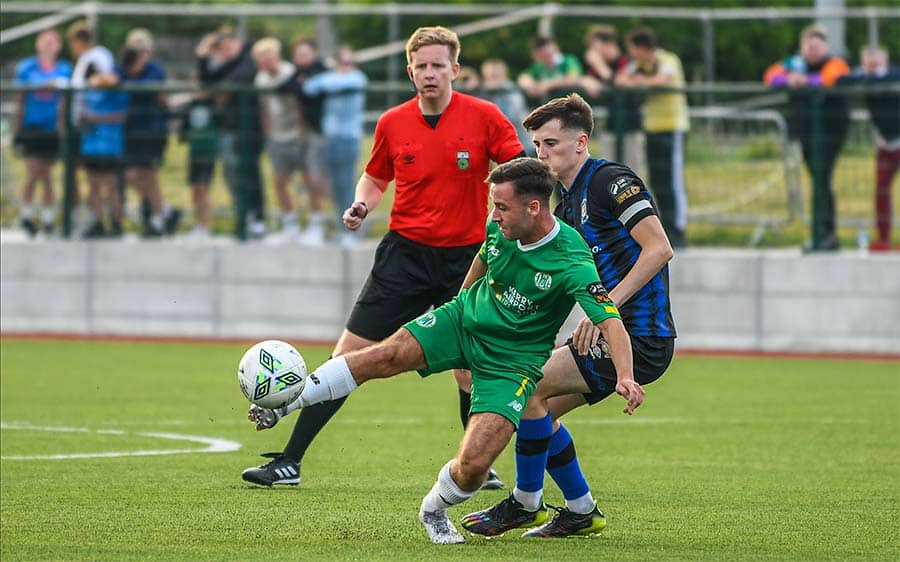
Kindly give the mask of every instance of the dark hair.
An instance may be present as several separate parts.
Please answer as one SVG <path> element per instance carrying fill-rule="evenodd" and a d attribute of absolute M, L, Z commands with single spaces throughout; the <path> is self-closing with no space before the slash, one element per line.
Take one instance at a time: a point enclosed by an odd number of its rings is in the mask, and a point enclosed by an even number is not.
<path fill-rule="evenodd" d="M 93 31 L 89 24 L 85 21 L 78 21 L 68 28 L 67 35 L 69 41 L 75 40 L 87 44 L 92 44 L 94 39 L 93 36 Z"/>
<path fill-rule="evenodd" d="M 648 27 L 638 27 L 629 31 L 626 38 L 626 41 L 636 47 L 648 49 L 655 49 L 658 45 L 656 36 L 653 30 Z"/>
<path fill-rule="evenodd" d="M 547 45 L 556 42 L 552 37 L 544 35 L 537 35 L 531 38 L 531 47 L 535 50 L 540 49 Z"/>
<path fill-rule="evenodd" d="M 583 131 L 590 137 L 593 127 L 593 115 L 591 107 L 579 94 L 573 93 L 567 96 L 554 99 L 535 109 L 524 119 L 523 124 L 526 130 L 532 131 L 538 129 L 548 122 L 553 119 L 559 119 L 562 129 Z"/>
<path fill-rule="evenodd" d="M 494 184 L 512 182 L 516 194 L 520 196 L 537 196 L 543 206 L 549 207 L 550 197 L 557 184 L 557 178 L 546 164 L 535 158 L 521 157 L 506 162 L 493 169 L 488 177 L 488 181 Z"/>
<path fill-rule="evenodd" d="M 141 52 L 137 50 L 132 48 L 127 47 L 122 50 L 121 56 L 121 66 L 126 72 L 130 72 L 140 56 Z"/>

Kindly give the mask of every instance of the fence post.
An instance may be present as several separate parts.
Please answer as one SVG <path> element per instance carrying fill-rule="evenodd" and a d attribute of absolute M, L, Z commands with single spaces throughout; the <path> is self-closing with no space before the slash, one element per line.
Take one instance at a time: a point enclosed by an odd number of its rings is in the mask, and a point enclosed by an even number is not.
<path fill-rule="evenodd" d="M 251 115 L 250 105 L 251 97 L 246 89 L 241 89 L 238 93 L 238 124 L 237 135 L 234 141 L 238 159 L 236 184 L 234 188 L 235 206 L 235 232 L 238 239 L 242 241 L 247 239 L 248 196 L 250 176 L 250 155 Z"/>
<path fill-rule="evenodd" d="M 610 93 L 613 97 L 611 106 L 613 110 L 613 129 L 615 137 L 615 160 L 620 163 L 624 161 L 625 108 L 624 98 L 626 94 L 621 89 L 613 88 Z"/>
<path fill-rule="evenodd" d="M 812 160 L 810 168 L 812 172 L 812 220 L 811 229 L 812 241 L 811 250 L 823 250 L 825 241 L 826 203 L 829 188 L 824 171 L 824 95 L 820 89 L 811 90 L 811 110 Z"/>
<path fill-rule="evenodd" d="M 72 231 L 73 208 L 75 192 L 75 156 L 77 148 L 75 145 L 76 137 L 74 133 L 75 125 L 73 121 L 73 111 L 74 95 L 72 89 L 68 88 L 63 93 L 64 126 L 62 132 L 63 150 L 63 180 L 64 186 L 62 216 L 62 236 L 67 239 L 71 237 Z"/>

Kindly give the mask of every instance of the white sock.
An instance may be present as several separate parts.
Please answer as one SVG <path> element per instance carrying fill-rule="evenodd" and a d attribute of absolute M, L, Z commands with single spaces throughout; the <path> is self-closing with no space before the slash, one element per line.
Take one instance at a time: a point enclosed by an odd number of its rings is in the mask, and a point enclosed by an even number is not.
<path fill-rule="evenodd" d="M 542 494 L 542 489 L 535 492 L 529 492 L 523 491 L 516 487 L 513 491 L 514 498 L 522 504 L 525 510 L 530 511 L 536 511 L 541 506 Z"/>
<path fill-rule="evenodd" d="M 311 228 L 322 228 L 324 221 L 324 217 L 323 213 L 319 212 L 315 212 L 310 215 L 309 224 L 308 226 Z"/>
<path fill-rule="evenodd" d="M 448 507 L 462 503 L 474 495 L 475 492 L 468 492 L 461 490 L 451 477 L 450 472 L 450 467 L 456 461 L 453 458 L 442 467 L 439 473 L 438 478 L 431 490 L 424 498 L 422 503 L 421 510 L 425 512 L 432 512 L 446 510 Z"/>
<path fill-rule="evenodd" d="M 579 514 L 588 514 L 595 508 L 596 503 L 589 490 L 586 494 L 572 500 L 565 500 L 566 506 L 572 512 Z"/>
<path fill-rule="evenodd" d="M 157 230 L 162 230 L 164 226 L 164 220 L 162 214 L 155 214 L 150 217 L 150 223 L 153 228 Z"/>
<path fill-rule="evenodd" d="M 346 396 L 356 389 L 358 385 L 352 376 L 345 358 L 341 355 L 327 361 L 309 375 L 301 394 L 295 402 L 288 406 L 289 412 L 298 407 L 305 407 L 325 401 L 334 400 Z M 292 408 L 296 402 L 297 406 Z"/>
<path fill-rule="evenodd" d="M 31 204 L 22 204 L 20 207 L 20 218 L 23 220 L 32 218 L 34 214 L 34 206 Z"/>
<path fill-rule="evenodd" d="M 55 218 L 55 208 L 51 205 L 43 206 L 41 212 L 41 217 L 43 225 L 53 225 Z"/>

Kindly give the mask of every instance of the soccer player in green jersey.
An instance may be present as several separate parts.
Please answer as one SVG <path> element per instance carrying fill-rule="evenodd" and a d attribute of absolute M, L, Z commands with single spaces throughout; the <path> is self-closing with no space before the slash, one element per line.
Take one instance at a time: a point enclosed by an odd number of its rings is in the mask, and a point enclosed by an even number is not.
<path fill-rule="evenodd" d="M 493 207 L 485 241 L 471 267 L 459 295 L 450 302 L 410 322 L 381 343 L 331 359 L 310 374 L 299 399 L 282 409 L 272 410 L 251 406 L 248 418 L 260 429 L 272 428 L 282 416 L 298 408 L 345 396 L 368 380 L 386 378 L 414 369 L 424 376 L 454 368 L 464 368 L 472 371 L 472 414 L 457 456 L 442 467 L 436 482 L 423 501 L 418 515 L 432 542 L 444 544 L 465 542 L 447 516 L 446 509 L 471 497 L 479 489 L 490 468 L 515 431 L 526 404 L 542 375 L 540 370 L 552 352 L 555 336 L 577 301 L 607 343 L 617 374 L 616 392 L 627 400 L 626 412 L 630 413 L 642 403 L 645 392 L 633 378 L 629 338 L 618 312 L 601 283 L 590 250 L 580 235 L 551 214 L 549 199 L 557 180 L 548 166 L 533 158 L 518 158 L 496 168 L 489 177 Z"/>

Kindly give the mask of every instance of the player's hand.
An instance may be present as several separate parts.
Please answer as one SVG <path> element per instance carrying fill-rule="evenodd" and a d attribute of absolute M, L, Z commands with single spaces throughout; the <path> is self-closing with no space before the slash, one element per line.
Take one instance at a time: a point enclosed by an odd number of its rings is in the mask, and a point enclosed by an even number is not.
<path fill-rule="evenodd" d="M 641 405 L 644 399 L 645 393 L 642 387 L 635 380 L 626 380 L 617 382 L 615 391 L 628 401 L 623 413 L 630 415 L 633 413 L 635 409 Z"/>
<path fill-rule="evenodd" d="M 349 208 L 344 211 L 342 218 L 344 225 L 350 230 L 357 230 L 361 225 L 368 214 L 368 209 L 367 204 L 361 201 L 356 201 Z"/>
<path fill-rule="evenodd" d="M 577 352 L 581 355 L 586 355 L 597 342 L 600 335 L 600 330 L 597 326 L 593 324 L 589 318 L 585 317 L 579 322 L 574 331 L 572 336 L 573 340 L 573 344 Z"/>
<path fill-rule="evenodd" d="M 255 424 L 256 430 L 260 431 L 274 427 L 283 415 L 277 410 L 269 409 L 258 406 L 252 403 L 248 411 L 248 420 Z"/>

